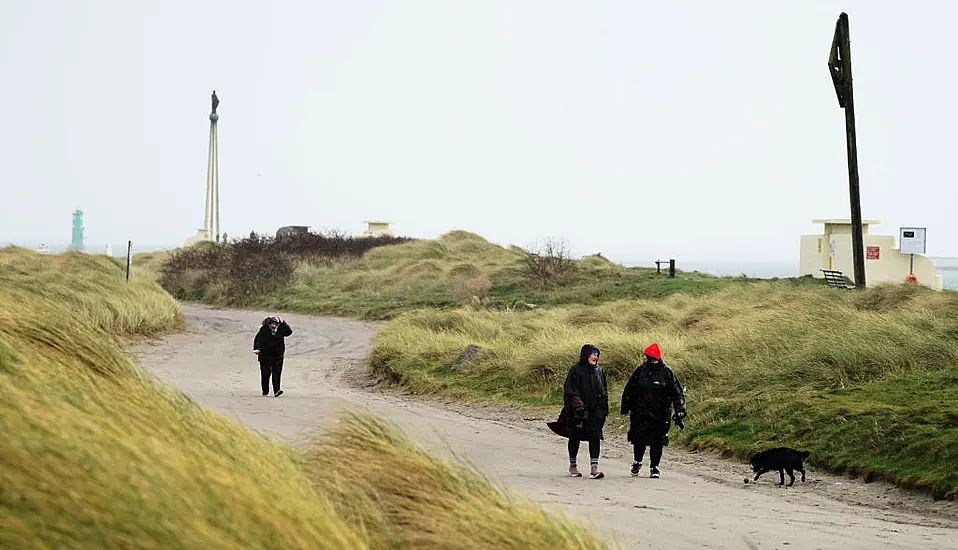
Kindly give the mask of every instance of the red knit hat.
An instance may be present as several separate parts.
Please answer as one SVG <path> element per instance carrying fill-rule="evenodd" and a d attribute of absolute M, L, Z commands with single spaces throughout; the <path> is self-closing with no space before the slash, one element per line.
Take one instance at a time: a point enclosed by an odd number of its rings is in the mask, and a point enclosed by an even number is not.
<path fill-rule="evenodd" d="M 661 358 L 661 352 L 659 347 L 657 343 L 653 343 L 644 350 L 644 354 L 652 358 L 659 359 Z"/>

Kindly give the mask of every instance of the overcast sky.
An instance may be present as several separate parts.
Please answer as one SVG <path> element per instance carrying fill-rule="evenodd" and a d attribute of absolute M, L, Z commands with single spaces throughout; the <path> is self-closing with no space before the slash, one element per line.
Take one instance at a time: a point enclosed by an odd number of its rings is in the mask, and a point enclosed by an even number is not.
<path fill-rule="evenodd" d="M 812 218 L 849 216 L 844 119 L 825 65 L 836 19 L 843 9 L 850 17 L 863 215 L 884 222 L 872 231 L 897 235 L 899 225 L 927 225 L 930 255 L 958 255 L 958 188 L 955 184 L 956 69 L 958 2 L 801 1 L 600 2 L 546 1 L 168 1 L 164 2 L 8 0 L 0 3 L 0 241 L 68 243 L 72 209 L 84 209 L 87 242 L 178 246 L 202 224 L 211 89 L 219 94 L 222 228 L 232 236 L 294 224 L 361 232 L 367 219 L 389 219 L 400 234 L 429 238 L 454 229 L 474 231 L 497 243 L 527 246 L 552 235 L 566 238 L 577 254 L 600 252 L 617 261 L 644 261 L 666 256 L 689 261 L 728 260 L 797 261 L 800 234 L 818 232 Z"/>

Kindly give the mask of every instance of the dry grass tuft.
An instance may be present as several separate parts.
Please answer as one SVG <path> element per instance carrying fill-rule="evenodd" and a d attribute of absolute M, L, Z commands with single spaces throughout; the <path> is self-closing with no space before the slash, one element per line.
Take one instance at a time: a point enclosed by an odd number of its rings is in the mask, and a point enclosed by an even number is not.
<path fill-rule="evenodd" d="M 383 421 L 367 415 L 349 413 L 323 437 L 309 454 L 307 469 L 318 491 L 331 498 L 338 513 L 367 534 L 371 548 L 543 549 L 566 548 L 586 549 L 607 547 L 593 533 L 563 518 L 552 517 L 527 500 L 495 487 L 490 481 L 471 468 L 439 460 L 420 450 L 396 429 Z"/>

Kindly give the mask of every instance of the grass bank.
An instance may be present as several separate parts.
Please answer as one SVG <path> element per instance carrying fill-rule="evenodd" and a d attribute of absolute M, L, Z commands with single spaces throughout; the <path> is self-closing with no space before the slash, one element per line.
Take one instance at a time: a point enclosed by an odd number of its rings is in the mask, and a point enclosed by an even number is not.
<path fill-rule="evenodd" d="M 171 251 L 153 251 L 155 252 L 139 253 L 134 254 L 131 263 L 131 277 L 136 279 L 143 278 L 152 281 L 159 281 L 160 275 L 160 270 L 165 262 L 169 259 L 172 253 Z M 118 259 L 125 270 L 125 257 Z"/>
<path fill-rule="evenodd" d="M 765 446 L 782 444 L 810 450 L 813 464 L 829 470 L 863 475 L 867 480 L 881 477 L 902 486 L 930 488 L 936 498 L 958 498 L 958 335 L 958 293 L 941 293 L 905 285 L 875 288 L 859 293 L 781 283 L 737 285 L 699 296 L 674 295 L 658 300 L 619 300 L 592 307 L 562 307 L 533 312 L 453 311 L 420 311 L 407 313 L 390 322 L 375 339 L 372 358 L 374 368 L 416 391 L 553 406 L 561 403 L 561 382 L 583 343 L 591 342 L 603 349 L 602 363 L 610 379 L 614 413 L 609 425 L 618 430 L 627 421 L 616 413 L 623 383 L 641 360 L 643 348 L 653 340 L 661 343 L 667 361 L 688 388 L 689 417 L 687 430 L 674 433 L 674 441 L 695 448 L 713 448 L 742 457 Z"/>
<path fill-rule="evenodd" d="M 79 254 L 45 256 L 9 247 L 0 251 L 0 528 L 0 548 L 336 548 L 485 548 L 484 542 L 507 548 L 605 548 L 589 530 L 543 513 L 531 503 L 495 492 L 490 484 L 470 470 L 437 461 L 407 442 L 399 432 L 368 416 L 349 416 L 326 435 L 351 454 L 330 460 L 331 441 L 316 442 L 322 452 L 295 450 L 257 435 L 201 407 L 181 393 L 157 386 L 123 355 L 119 341 L 178 329 L 183 322 L 177 303 L 156 284 L 145 279 L 125 283 L 121 266 L 109 259 Z M 468 508 L 474 515 L 459 515 Z"/>
<path fill-rule="evenodd" d="M 77 253 L 42 255 L 17 247 L 0 248 L 0 289 L 8 303 L 5 307 L 21 304 L 46 304 L 61 308 L 72 317 L 89 324 L 114 337 L 128 337 L 149 336 L 183 327 L 183 318 L 177 302 L 148 278 L 133 278 L 128 284 L 125 280 L 125 260 Z"/>
<path fill-rule="evenodd" d="M 446 463 L 420 450 L 404 435 L 379 419 L 365 415 L 349 414 L 308 452 L 306 469 L 319 493 L 329 497 L 337 513 L 371 541 L 371 547 L 386 549 L 398 548 L 541 549 L 568 548 L 596 549 L 605 547 L 590 531 L 548 515 L 525 499 L 502 488 L 498 489 L 484 477 L 471 468 Z"/>
<path fill-rule="evenodd" d="M 537 266 L 530 266 L 529 252 L 517 247 L 501 247 L 469 232 L 453 231 L 437 239 L 376 246 L 359 255 L 333 258 L 316 253 L 275 253 L 271 262 L 238 261 L 243 270 L 226 267 L 238 259 L 234 245 L 210 246 L 208 255 L 195 254 L 191 261 L 169 260 L 161 269 L 160 283 L 176 297 L 225 306 L 240 306 L 381 320 L 415 309 L 453 309 L 465 306 L 496 310 L 518 307 L 593 304 L 624 298 L 660 298 L 678 293 L 699 296 L 730 286 L 751 284 L 743 278 L 724 278 L 680 271 L 674 280 L 652 269 L 626 268 L 595 254 L 581 260 L 570 260 L 562 249 L 552 250 L 560 257 L 562 274 L 543 280 L 541 271 L 552 267 L 546 254 Z M 243 291 L 245 277 L 267 281 L 258 292 Z M 258 264 L 262 275 L 250 274 Z M 819 284 L 804 280 L 795 284 Z"/>

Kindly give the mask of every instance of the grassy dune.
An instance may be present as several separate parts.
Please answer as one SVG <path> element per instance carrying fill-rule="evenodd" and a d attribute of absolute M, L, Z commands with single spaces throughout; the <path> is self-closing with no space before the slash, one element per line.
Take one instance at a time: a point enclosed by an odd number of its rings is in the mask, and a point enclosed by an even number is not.
<path fill-rule="evenodd" d="M 593 549 L 605 547 L 590 532 L 578 528 L 570 522 L 556 520 L 522 498 L 502 489 L 497 490 L 488 480 L 470 468 L 450 465 L 418 450 L 406 437 L 378 419 L 363 415 L 349 414 L 309 451 L 307 469 L 318 491 L 331 499 L 338 514 L 369 537 L 374 548 L 476 548 L 546 549 L 559 548 Z"/>
<path fill-rule="evenodd" d="M 695 273 L 681 273 L 673 280 L 650 269 L 628 269 L 595 255 L 576 262 L 574 270 L 564 278 L 545 285 L 531 279 L 523 270 L 524 251 L 517 247 L 504 247 L 490 243 L 478 235 L 462 231 L 453 231 L 436 240 L 426 240 L 379 247 L 366 252 L 361 258 L 332 260 L 306 255 L 295 257 L 292 281 L 288 284 L 273 285 L 271 292 L 250 296 L 230 292 L 231 281 L 225 276 L 215 276 L 210 268 L 202 266 L 174 273 L 166 272 L 159 281 L 173 296 L 224 306 L 244 306 L 319 314 L 331 314 L 367 319 L 389 319 L 400 313 L 420 308 L 447 309 L 476 304 L 489 309 L 504 309 L 520 302 L 538 305 L 591 304 L 617 299 L 638 297 L 657 298 L 680 292 L 697 296 L 731 285 L 747 284 L 740 278 L 721 278 Z"/>
<path fill-rule="evenodd" d="M 0 248 L 0 289 L 11 302 L 37 300 L 48 301 L 111 335 L 129 337 L 155 334 L 182 327 L 183 319 L 176 302 L 148 278 L 133 278 L 128 284 L 125 280 L 125 260 L 77 253 L 69 253 L 47 256 L 16 247 Z"/>
<path fill-rule="evenodd" d="M 132 259 L 131 266 L 131 278 L 145 278 L 152 281 L 158 281 L 160 274 L 160 269 L 165 261 L 170 257 L 171 252 L 167 251 L 155 251 L 157 252 L 135 253 Z M 125 256 L 119 260 L 125 270 Z"/>
<path fill-rule="evenodd" d="M 46 257 L 16 248 L 0 250 L 0 542 L 3 548 L 443 548 L 480 548 L 486 540 L 510 548 L 601 548 L 605 546 L 589 531 L 543 514 L 531 503 L 502 496 L 473 472 L 436 461 L 404 440 L 401 434 L 366 416 L 346 417 L 327 437 L 346 441 L 339 449 L 328 440 L 317 442 L 320 453 L 295 450 L 256 435 L 190 401 L 183 394 L 155 386 L 122 353 L 118 340 L 158 334 L 183 326 L 177 303 L 150 280 L 123 281 L 123 268 L 107 258 L 73 254 Z M 448 514 L 469 509 L 473 515 Z"/>
<path fill-rule="evenodd" d="M 624 381 L 641 360 L 642 349 L 653 340 L 662 344 L 666 360 L 688 388 L 689 427 L 673 436 L 686 446 L 715 448 L 741 456 L 768 445 L 781 444 L 810 449 L 813 463 L 827 469 L 889 479 L 903 486 L 929 487 L 937 498 L 958 497 L 958 343 L 958 295 L 896 285 L 855 293 L 819 288 L 767 283 L 734 286 L 702 296 L 674 295 L 661 300 L 620 300 L 593 307 L 559 308 L 536 312 L 424 311 L 406 313 L 387 325 L 374 341 L 373 367 L 415 390 L 545 405 L 559 405 L 562 379 L 582 344 L 589 341 L 603 349 L 602 362 L 609 376 L 613 400 L 619 399 Z M 609 422 L 615 430 L 627 421 L 616 415 Z M 481 349 L 460 355 L 471 343 Z"/>

